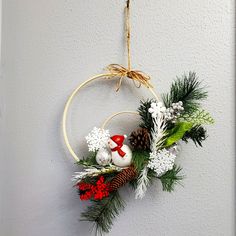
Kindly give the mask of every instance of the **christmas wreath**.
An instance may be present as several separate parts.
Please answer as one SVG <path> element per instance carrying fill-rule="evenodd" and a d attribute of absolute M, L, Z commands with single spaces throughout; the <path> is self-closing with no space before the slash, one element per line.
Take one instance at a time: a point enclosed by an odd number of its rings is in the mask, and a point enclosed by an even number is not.
<path fill-rule="evenodd" d="M 187 142 L 191 139 L 198 146 L 202 146 L 202 143 L 207 137 L 206 129 L 202 125 L 213 124 L 213 119 L 207 111 L 203 110 L 200 106 L 200 101 L 207 97 L 207 93 L 197 80 L 196 73 L 190 73 L 178 79 L 171 85 L 170 92 L 162 96 L 163 103 L 154 99 L 142 101 L 138 109 L 139 116 L 141 121 L 138 128 L 131 133 L 128 138 L 126 135 L 110 135 L 109 130 L 94 127 L 86 137 L 89 153 L 87 157 L 77 162 L 77 164 L 84 167 L 83 171 L 75 173 L 73 177 L 74 185 L 78 190 L 81 200 L 90 200 L 92 203 L 85 212 L 82 213 L 82 220 L 84 220 L 95 223 L 97 231 L 101 232 L 108 232 L 112 225 L 113 220 L 124 207 L 124 201 L 122 200 L 118 190 L 123 186 L 129 184 L 134 190 L 136 199 L 143 198 L 147 190 L 155 180 L 160 181 L 164 191 L 170 192 L 174 190 L 174 186 L 184 178 L 181 172 L 182 168 L 175 163 L 181 141 Z"/>
<path fill-rule="evenodd" d="M 213 124 L 213 119 L 208 112 L 201 108 L 201 101 L 207 98 L 207 93 L 202 86 L 195 73 L 191 72 L 188 74 L 176 79 L 172 84 L 169 93 L 163 94 L 161 99 L 156 95 L 150 82 L 150 77 L 143 72 L 131 69 L 130 56 L 130 35 L 129 12 L 129 0 L 128 0 L 126 10 L 127 41 L 128 55 L 128 69 L 118 64 L 112 64 L 108 66 L 108 73 L 97 75 L 84 82 L 75 89 L 68 99 L 64 110 L 62 123 L 63 129 L 63 135 L 66 146 L 71 154 L 76 159 L 76 164 L 83 167 L 83 170 L 75 173 L 73 177 L 74 186 L 78 191 L 81 200 L 88 200 L 91 202 L 86 211 L 82 213 L 82 220 L 94 223 L 97 233 L 109 232 L 113 223 L 114 218 L 124 209 L 124 202 L 119 193 L 119 189 L 125 185 L 128 185 L 134 189 L 136 199 L 140 199 L 144 197 L 147 190 L 151 186 L 154 181 L 160 181 L 164 191 L 170 192 L 174 190 L 175 185 L 181 182 L 184 176 L 181 172 L 182 168 L 174 163 L 179 153 L 179 147 L 182 141 L 187 142 L 191 140 L 198 146 L 202 146 L 202 142 L 207 138 L 207 133 L 204 125 Z M 94 127 L 86 137 L 88 148 L 88 154 L 86 158 L 80 159 L 71 146 L 68 138 L 66 125 L 68 109 L 74 97 L 83 86 L 99 78 L 104 79 L 118 79 L 116 91 L 120 89 L 123 78 L 131 79 L 137 87 L 143 86 L 149 89 L 154 97 L 150 99 L 141 101 L 137 111 L 132 113 L 138 114 L 140 118 L 140 122 L 136 130 L 130 133 L 128 137 L 123 134 L 111 134 L 109 130 L 105 129 L 105 124 L 100 128 Z M 129 111 L 116 113 L 107 119 L 105 123 L 115 116 Z"/>

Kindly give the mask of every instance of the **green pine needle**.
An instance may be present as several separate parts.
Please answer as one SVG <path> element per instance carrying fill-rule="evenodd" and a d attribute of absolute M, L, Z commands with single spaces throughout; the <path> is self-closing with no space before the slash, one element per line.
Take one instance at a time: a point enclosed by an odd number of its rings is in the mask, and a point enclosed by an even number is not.
<path fill-rule="evenodd" d="M 80 220 L 85 221 L 93 222 L 95 227 L 96 233 L 96 235 L 100 234 L 101 235 L 104 233 L 108 233 L 113 225 L 113 221 L 119 214 L 124 208 L 124 202 L 121 198 L 118 192 L 119 191 L 115 191 L 110 193 L 108 197 L 104 198 L 101 200 L 93 200 L 93 205 L 89 206 L 87 209 L 87 211 L 82 213 L 81 215 L 82 219 Z"/>
<path fill-rule="evenodd" d="M 190 130 L 186 132 L 182 139 L 184 141 L 187 143 L 190 138 L 194 143 L 197 147 L 198 145 L 202 147 L 202 143 L 207 137 L 207 133 L 206 129 L 199 125 L 198 125 L 196 126 L 195 126 Z"/>
<path fill-rule="evenodd" d="M 163 189 L 163 191 L 172 192 L 174 190 L 174 186 L 177 184 L 181 184 L 180 182 L 184 177 L 183 175 L 179 175 L 179 172 L 183 169 L 180 167 L 176 167 L 178 166 L 174 165 L 173 169 L 168 171 L 163 175 L 159 177 L 158 177 L 161 181 Z"/>
<path fill-rule="evenodd" d="M 164 94 L 162 98 L 164 103 L 167 108 L 171 106 L 172 103 L 175 103 L 179 101 L 182 101 L 186 113 L 187 112 L 192 111 L 197 109 L 200 105 L 199 101 L 205 99 L 207 96 L 207 92 L 203 90 L 205 89 L 202 87 L 200 87 L 201 83 L 199 82 L 195 72 L 189 72 L 189 74 L 187 75 L 183 75 L 182 78 L 178 78 L 173 82 L 171 86 L 170 93 L 168 94 Z"/>
<path fill-rule="evenodd" d="M 132 153 L 132 160 L 133 164 L 135 167 L 138 173 L 142 170 L 147 163 L 149 159 L 149 152 L 142 150 L 134 150 Z"/>
<path fill-rule="evenodd" d="M 148 101 L 140 101 L 141 104 L 140 105 L 138 109 L 139 114 L 141 118 L 142 124 L 141 122 L 140 127 L 148 129 L 150 131 L 152 130 L 153 126 L 154 126 L 152 117 L 150 112 L 148 112 L 149 107 L 150 109 L 151 103 L 154 101 L 151 99 L 146 100 Z"/>

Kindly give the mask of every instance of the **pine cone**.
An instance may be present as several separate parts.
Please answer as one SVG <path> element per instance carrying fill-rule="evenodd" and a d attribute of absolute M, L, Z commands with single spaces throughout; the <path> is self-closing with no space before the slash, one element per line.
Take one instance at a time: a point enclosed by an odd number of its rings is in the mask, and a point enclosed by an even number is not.
<path fill-rule="evenodd" d="M 132 132 L 129 138 L 130 143 L 133 148 L 137 150 L 149 150 L 150 146 L 150 135 L 147 129 L 145 128 L 140 128 Z"/>
<path fill-rule="evenodd" d="M 116 191 L 116 190 L 135 178 L 136 178 L 137 174 L 137 172 L 134 166 L 127 167 L 129 168 L 124 169 L 114 177 L 110 183 L 110 187 L 109 191 Z"/>

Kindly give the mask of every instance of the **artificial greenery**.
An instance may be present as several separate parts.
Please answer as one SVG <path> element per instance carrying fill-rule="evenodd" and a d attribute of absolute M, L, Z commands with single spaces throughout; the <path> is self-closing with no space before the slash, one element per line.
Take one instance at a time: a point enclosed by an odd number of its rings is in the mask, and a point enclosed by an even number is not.
<path fill-rule="evenodd" d="M 149 152 L 145 150 L 138 150 L 140 149 L 136 150 L 138 149 L 132 151 L 132 163 L 134 166 L 137 172 L 137 174 L 138 176 L 143 169 L 146 164 L 147 166 L 147 164 L 149 160 Z M 136 189 L 137 185 L 137 180 L 138 180 L 137 178 L 130 181 L 129 184 L 133 189 Z M 151 179 L 151 176 L 150 177 Z"/>
<path fill-rule="evenodd" d="M 167 137 L 164 143 L 164 147 L 170 147 L 170 146 L 178 141 L 184 136 L 185 132 L 186 132 L 192 128 L 192 123 L 186 122 L 178 122 L 172 129 L 167 131 L 166 133 Z"/>
<path fill-rule="evenodd" d="M 184 177 L 183 175 L 179 175 L 179 172 L 183 169 L 180 167 L 176 167 L 178 166 L 174 165 L 173 169 L 168 171 L 163 175 L 159 177 L 158 177 L 161 181 L 163 189 L 163 191 L 172 192 L 174 190 L 174 186 L 177 184 L 180 184 L 180 182 Z"/>
<path fill-rule="evenodd" d="M 208 124 L 212 124 L 214 123 L 214 119 L 211 117 L 210 113 L 202 109 L 198 109 L 191 113 L 185 113 L 178 119 L 181 121 L 186 122 L 190 122 L 194 124 L 195 125 Z"/>
<path fill-rule="evenodd" d="M 151 99 L 149 99 L 145 101 L 140 101 L 140 105 L 138 109 L 139 114 L 141 118 L 141 122 L 140 127 L 148 129 L 150 131 L 152 130 L 153 126 L 154 126 L 153 121 L 151 114 L 148 110 L 150 108 L 151 104 L 154 101 Z"/>
<path fill-rule="evenodd" d="M 132 162 L 138 173 L 142 170 L 147 163 L 149 159 L 149 153 L 148 151 L 140 150 L 134 150 L 132 153 Z"/>
<path fill-rule="evenodd" d="M 182 101 L 184 106 L 185 112 L 190 112 L 197 109 L 200 106 L 199 101 L 204 99 L 207 97 L 207 93 L 201 85 L 201 83 L 199 82 L 195 72 L 189 72 L 189 74 L 188 75 L 184 75 L 180 78 L 176 77 L 178 78 L 172 83 L 171 88 L 169 93 L 163 95 L 163 100 L 164 104 L 166 107 L 170 107 L 172 103 L 176 103 L 177 102 Z"/>
<path fill-rule="evenodd" d="M 89 152 L 89 154 L 85 159 L 85 157 L 77 162 L 78 165 L 89 166 L 97 165 L 96 158 L 96 152 Z"/>
<path fill-rule="evenodd" d="M 96 161 L 96 156 L 97 152 L 90 152 L 87 158 L 78 161 L 77 164 L 82 165 L 88 169 L 84 170 L 89 172 L 89 167 L 96 169 L 100 174 L 93 176 L 93 174 L 86 176 L 82 182 L 96 184 L 100 176 L 103 176 L 109 189 L 109 195 L 99 200 L 90 199 L 92 204 L 81 215 L 83 221 L 93 222 L 96 230 L 96 234 L 108 233 L 112 227 L 113 221 L 124 207 L 124 203 L 121 198 L 117 190 L 113 191 L 112 186 L 116 177 L 120 183 L 122 173 L 122 186 L 127 183 L 135 189 L 135 194 L 136 198 L 141 198 L 144 196 L 148 186 L 152 184 L 154 180 L 159 179 L 162 184 L 163 191 L 172 192 L 176 184 L 181 184 L 181 180 L 185 177 L 180 173 L 182 168 L 176 165 L 165 163 L 164 157 L 168 158 L 169 156 L 163 156 L 162 149 L 167 149 L 163 151 L 168 151 L 173 145 L 181 140 L 187 142 L 191 139 L 196 145 L 202 146 L 202 142 L 207 138 L 206 131 L 201 125 L 206 124 L 211 124 L 214 122 L 209 113 L 200 108 L 200 101 L 206 98 L 207 94 L 200 85 L 195 73 L 192 72 L 174 81 L 171 87 L 170 93 L 163 95 L 163 101 L 166 109 L 161 110 L 159 106 L 163 104 L 157 104 L 156 110 L 163 113 L 163 121 L 158 121 L 149 110 L 152 103 L 157 101 L 153 99 L 142 101 L 138 110 L 141 120 L 140 127 L 146 129 L 148 136 L 147 140 L 142 139 L 145 132 L 136 131 L 132 133 L 132 143 L 137 144 L 132 146 L 132 161 L 131 166 L 122 170 L 114 170 L 102 173 L 99 172 L 100 168 Z M 150 143 L 155 145 L 156 143 L 151 134 L 154 132 L 161 137 L 161 145 L 157 146 L 155 151 L 150 149 Z M 165 170 L 160 173 L 156 169 L 149 167 L 153 157 L 155 158 L 156 168 L 167 166 Z M 135 172 L 134 177 L 129 178 L 130 174 L 130 168 Z M 140 148 L 141 141 L 149 144 Z M 154 129 L 158 126 L 164 126 L 164 130 Z M 180 108 L 176 107 L 177 102 Z M 155 127 L 153 122 L 161 122 L 155 123 Z M 85 193 L 78 190 L 81 193 Z"/>
<path fill-rule="evenodd" d="M 93 222 L 95 227 L 96 233 L 101 235 L 104 233 L 102 232 L 108 233 L 111 228 L 112 227 L 114 218 L 119 215 L 120 211 L 124 210 L 124 202 L 121 198 L 117 190 L 109 194 L 109 196 L 100 200 L 92 200 L 93 204 L 87 208 L 87 211 L 83 212 L 81 215 L 82 219 L 80 220 L 85 221 Z"/>
<path fill-rule="evenodd" d="M 190 138 L 194 143 L 197 147 L 198 145 L 202 147 L 202 143 L 207 137 L 207 132 L 205 128 L 200 125 L 196 125 L 198 126 L 195 126 L 190 130 L 186 132 L 182 138 L 182 140 L 186 142 L 187 143 Z"/>

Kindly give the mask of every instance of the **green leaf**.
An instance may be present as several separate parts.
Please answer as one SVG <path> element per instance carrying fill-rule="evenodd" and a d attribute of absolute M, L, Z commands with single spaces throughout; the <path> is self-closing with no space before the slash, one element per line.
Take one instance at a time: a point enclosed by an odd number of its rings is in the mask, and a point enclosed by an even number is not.
<path fill-rule="evenodd" d="M 198 109 L 192 113 L 184 113 L 178 120 L 181 122 L 189 122 L 193 124 L 194 125 L 208 124 L 212 124 L 214 123 L 214 119 L 211 117 L 210 113 L 202 109 Z"/>
<path fill-rule="evenodd" d="M 179 122 L 181 123 L 177 123 L 175 127 L 169 131 L 166 132 L 168 132 L 168 136 L 165 141 L 164 146 L 164 147 L 168 147 L 170 146 L 181 139 L 183 139 L 182 138 L 186 132 L 192 128 L 192 123 L 186 122 Z"/>

